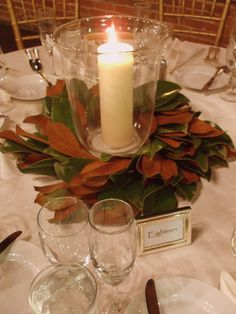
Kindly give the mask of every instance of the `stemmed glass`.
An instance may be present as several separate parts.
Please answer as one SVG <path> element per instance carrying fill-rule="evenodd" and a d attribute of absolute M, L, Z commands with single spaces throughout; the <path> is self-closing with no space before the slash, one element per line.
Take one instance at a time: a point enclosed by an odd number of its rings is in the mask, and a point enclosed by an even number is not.
<path fill-rule="evenodd" d="M 3 88 L 1 88 L 2 83 L 6 74 L 7 70 L 6 64 L 2 61 L 0 59 L 0 116 L 2 112 L 3 113 L 4 113 L 12 109 L 14 106 L 10 96 Z M 0 56 L 4 54 L 3 53 L 1 46 L 0 47 Z M 1 119 L 1 115 L 0 117 Z"/>
<path fill-rule="evenodd" d="M 57 26 L 56 19 L 56 14 L 52 7 L 46 7 L 44 8 L 39 8 L 37 11 L 38 29 L 39 27 L 40 39 L 41 43 L 47 50 L 51 59 L 52 65 L 53 75 L 57 75 L 55 73 L 55 67 L 53 55 L 54 53 L 54 48 L 52 35 L 55 30 Z"/>
<path fill-rule="evenodd" d="M 105 313 L 119 313 L 123 311 L 124 307 L 124 300 L 120 300 L 116 287 L 125 280 L 125 278 L 129 275 L 133 268 L 136 254 L 136 229 L 133 210 L 129 204 L 121 200 L 115 199 L 107 199 L 97 202 L 89 211 L 89 223 L 90 227 L 89 232 L 89 245 L 91 260 L 96 272 L 101 279 L 108 284 L 114 287 L 114 296 L 112 301 L 105 308 Z"/>
<path fill-rule="evenodd" d="M 236 257 L 236 227 L 235 227 L 232 234 L 231 241 L 231 246 L 232 252 L 234 257 Z"/>
<path fill-rule="evenodd" d="M 236 20 L 234 23 L 232 33 L 231 31 L 227 49 L 226 58 L 227 65 L 229 69 L 231 72 L 231 76 L 229 84 L 227 90 L 222 93 L 221 94 L 221 98 L 227 101 L 234 102 L 236 102 Z"/>

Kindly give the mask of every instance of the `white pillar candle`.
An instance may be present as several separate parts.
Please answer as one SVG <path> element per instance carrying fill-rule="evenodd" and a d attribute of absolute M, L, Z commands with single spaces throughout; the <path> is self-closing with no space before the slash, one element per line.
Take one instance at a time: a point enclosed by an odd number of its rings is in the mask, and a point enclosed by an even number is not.
<path fill-rule="evenodd" d="M 101 131 L 104 144 L 112 148 L 121 148 L 127 146 L 132 143 L 133 123 L 133 68 L 134 60 L 132 50 L 133 52 L 133 47 L 131 45 L 113 40 L 98 47 L 98 61 L 99 81 L 100 101 L 101 123 Z"/>

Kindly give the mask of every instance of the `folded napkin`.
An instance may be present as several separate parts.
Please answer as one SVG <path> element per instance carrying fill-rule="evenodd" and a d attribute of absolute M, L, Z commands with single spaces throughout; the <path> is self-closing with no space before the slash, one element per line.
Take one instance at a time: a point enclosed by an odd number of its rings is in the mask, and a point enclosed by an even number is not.
<path fill-rule="evenodd" d="M 236 306 L 236 273 L 228 273 L 228 272 L 224 270 L 221 272 L 220 281 L 220 289 L 222 293 L 224 293 Z"/>
<path fill-rule="evenodd" d="M 208 53 L 208 47 L 202 45 L 191 43 L 185 41 L 181 41 L 178 39 L 174 39 L 172 44 L 166 56 L 169 68 L 169 73 L 173 72 L 174 69 L 182 64 L 200 64 L 204 62 L 204 59 Z"/>

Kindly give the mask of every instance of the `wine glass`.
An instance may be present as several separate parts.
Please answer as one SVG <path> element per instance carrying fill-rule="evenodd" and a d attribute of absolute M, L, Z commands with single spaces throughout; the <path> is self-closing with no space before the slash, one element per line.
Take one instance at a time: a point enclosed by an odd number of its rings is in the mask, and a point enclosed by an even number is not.
<path fill-rule="evenodd" d="M 4 87 L 4 78 L 6 75 L 7 69 L 6 65 L 4 61 L 0 60 L 0 114 L 3 113 L 4 113 L 10 110 L 14 107 L 13 101 L 11 101 L 11 97 L 10 96 L 1 86 L 2 84 Z M 0 56 L 3 55 L 3 51 L 0 45 Z"/>
<path fill-rule="evenodd" d="M 235 227 L 232 234 L 231 241 L 231 246 L 232 252 L 234 257 L 236 257 L 236 227 Z"/>
<path fill-rule="evenodd" d="M 43 206 L 38 213 L 37 217 L 37 221 L 39 229 L 39 235 L 43 251 L 45 255 L 51 263 L 62 264 L 73 263 L 85 265 L 89 263 L 90 259 L 88 247 L 87 223 L 88 209 L 84 202 L 74 197 L 60 197 L 50 201 Z"/>
<path fill-rule="evenodd" d="M 227 101 L 232 102 L 236 102 L 236 22 L 234 22 L 234 24 L 232 32 L 231 31 L 227 49 L 226 58 L 227 65 L 230 71 L 231 71 L 231 75 L 229 83 L 227 90 L 222 93 L 221 94 L 221 98 Z"/>
<path fill-rule="evenodd" d="M 41 43 L 47 50 L 51 59 L 53 74 L 53 75 L 57 75 L 55 73 L 55 67 L 53 55 L 54 55 L 54 48 L 53 39 L 52 37 L 55 30 L 57 26 L 56 19 L 56 14 L 52 7 L 46 7 L 44 8 L 39 8 L 37 11 L 38 28 L 39 28 L 40 39 Z"/>
<path fill-rule="evenodd" d="M 113 299 L 109 304 L 105 306 L 105 313 L 120 313 L 124 308 L 124 300 L 120 300 L 116 287 L 125 280 L 132 270 L 136 255 L 136 228 L 133 210 L 129 204 L 121 200 L 115 199 L 106 199 L 95 203 L 89 211 L 89 223 L 90 227 L 89 232 L 89 245 L 91 260 L 97 274 L 104 282 L 114 287 L 114 294 Z"/>

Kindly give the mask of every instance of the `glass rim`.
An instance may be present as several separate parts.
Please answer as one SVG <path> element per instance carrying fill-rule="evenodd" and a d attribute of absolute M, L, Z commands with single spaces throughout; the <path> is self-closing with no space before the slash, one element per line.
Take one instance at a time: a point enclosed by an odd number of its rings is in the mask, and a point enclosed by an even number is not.
<path fill-rule="evenodd" d="M 95 288 L 95 293 L 92 301 L 88 308 L 86 309 L 86 313 L 90 313 L 89 312 L 93 307 L 95 304 L 96 299 L 98 295 L 98 288 L 99 288 L 95 277 L 91 271 L 86 267 L 80 264 L 73 263 L 71 264 L 51 264 L 45 267 L 38 272 L 31 282 L 29 289 L 29 291 L 28 298 L 31 309 L 33 310 L 32 304 L 31 299 L 32 301 L 33 290 L 34 292 L 33 287 L 35 283 L 42 274 L 43 273 L 48 271 L 48 269 L 55 269 L 61 267 L 70 267 L 70 266 L 83 269 L 93 283 Z"/>
<path fill-rule="evenodd" d="M 85 219 L 85 223 L 84 223 L 82 228 L 81 228 L 77 231 L 64 235 L 58 235 L 49 232 L 42 227 L 39 221 L 40 220 L 39 218 L 40 214 L 43 210 L 47 210 L 50 211 L 50 210 L 46 208 L 46 205 L 53 202 L 57 200 L 66 199 L 72 199 L 76 201 L 76 203 L 82 203 L 83 207 L 85 205 L 87 209 L 88 209 L 86 204 L 81 200 L 73 196 L 66 196 L 64 197 L 59 197 L 47 202 L 46 204 L 39 209 L 37 216 L 37 223 L 39 230 L 40 231 L 52 237 L 57 238 L 65 238 L 69 236 L 73 236 L 79 234 L 86 226 L 88 222 Z M 88 212 L 86 215 L 86 216 L 88 220 Z"/>
<path fill-rule="evenodd" d="M 113 14 L 109 15 L 103 15 L 88 17 L 82 18 L 68 22 L 57 27 L 55 31 L 53 32 L 52 39 L 53 41 L 59 49 L 62 49 L 68 52 L 74 51 L 75 52 L 85 53 L 88 54 L 88 51 L 87 51 L 83 49 L 74 47 L 72 48 L 67 47 L 64 45 L 58 42 L 56 38 L 58 34 L 64 27 L 65 29 L 69 26 L 76 25 L 84 21 L 95 20 L 109 19 L 116 18 L 122 18 L 136 20 L 140 20 L 152 23 L 154 25 L 159 25 L 163 26 L 163 31 L 165 28 L 166 32 L 166 33 L 164 37 L 160 39 L 160 43 L 161 42 L 165 41 L 168 37 L 169 33 L 168 28 L 168 23 L 144 17 L 135 16 L 129 15 L 116 14 Z M 144 50 L 146 51 L 146 47 L 144 48 L 135 49 L 131 52 L 133 53 Z M 90 52 L 90 54 L 97 55 L 101 54 L 100 53 L 96 52 Z M 153 46 L 148 49 L 153 50 L 154 50 L 158 49 Z M 126 51 L 128 52 L 122 52 L 123 54 L 130 53 L 130 51 Z"/>
<path fill-rule="evenodd" d="M 98 232 L 102 234 L 107 234 L 111 235 L 115 234 L 119 234 L 123 232 L 128 230 L 135 220 L 135 216 L 131 205 L 128 203 L 122 200 L 113 198 L 109 198 L 109 199 L 100 200 L 89 209 L 88 218 L 89 225 Z M 129 207 L 130 211 L 133 213 L 133 217 L 131 218 L 129 222 L 126 226 L 122 228 L 117 231 L 114 231 L 110 232 L 102 230 L 96 227 L 94 223 L 90 220 L 90 212 L 95 205 L 99 205 L 101 203 L 105 201 L 118 201 L 124 204 Z"/>

